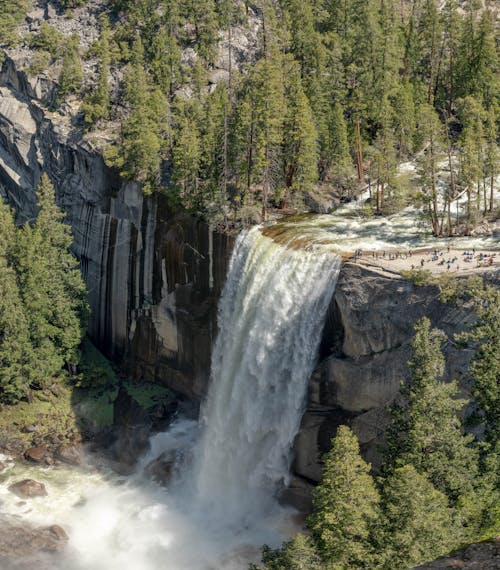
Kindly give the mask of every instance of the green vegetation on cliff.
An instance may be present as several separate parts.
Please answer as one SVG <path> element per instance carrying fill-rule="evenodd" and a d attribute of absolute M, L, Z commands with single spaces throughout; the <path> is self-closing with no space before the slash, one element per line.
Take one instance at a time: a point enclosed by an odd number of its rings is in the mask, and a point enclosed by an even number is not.
<path fill-rule="evenodd" d="M 80 273 L 78 263 L 69 250 L 72 241 L 71 230 L 63 221 L 64 216 L 55 203 L 54 188 L 45 174 L 37 190 L 38 215 L 33 225 L 27 224 L 19 228 L 15 227 L 13 217 L 8 207 L 0 200 L 0 260 L 2 293 L 0 304 L 0 401 L 13 401 L 28 397 L 31 389 L 46 389 L 79 363 L 79 346 L 83 338 L 87 313 L 86 288 Z"/>
<path fill-rule="evenodd" d="M 500 100 L 496 20 L 498 12 L 494 2 L 365 0 L 361 1 L 266 0 L 250 3 L 239 0 L 108 0 L 99 11 L 100 38 L 86 51 L 46 22 L 31 38 L 31 45 L 39 50 L 31 60 L 31 72 L 39 71 L 53 59 L 62 60 L 59 99 L 81 91 L 85 129 L 105 131 L 114 141 L 106 153 L 107 161 L 125 177 L 142 183 L 146 192 L 163 191 L 174 202 L 214 221 L 226 223 L 232 216 L 259 221 L 270 207 L 303 209 L 313 189 L 334 189 L 339 197 L 349 197 L 370 179 L 373 192 L 371 212 L 389 213 L 411 201 L 423 207 L 428 228 L 438 236 L 467 231 L 484 216 L 495 215 L 495 182 L 499 172 L 498 115 Z M 414 188 L 409 188 L 398 174 L 398 166 L 409 159 L 418 164 Z M 9 5 L 2 29 L 9 35 L 22 16 L 23 5 Z M 66 0 L 61 7 L 73 9 L 86 3 L 79 0 Z M 80 58 L 91 60 L 82 84 Z"/>
<path fill-rule="evenodd" d="M 497 335 L 499 298 L 489 286 L 483 284 L 481 299 L 478 303 L 478 320 L 464 337 L 478 342 L 470 374 L 476 383 L 473 389 L 484 417 L 487 446 L 482 435 L 477 438 L 466 434 L 459 418 L 467 401 L 458 398 L 458 388 L 455 382 L 447 384 L 440 381 L 445 363 L 441 348 L 444 338 L 442 332 L 431 329 L 429 320 L 424 318 L 416 324 L 412 358 L 409 364 L 412 374 L 412 382 L 403 388 L 400 402 L 391 408 L 392 422 L 387 434 L 386 458 L 382 475 L 376 480 L 370 473 L 370 467 L 362 460 L 356 436 L 345 426 L 340 427 L 324 460 L 322 480 L 314 492 L 313 512 L 308 521 L 311 537 L 298 535 L 277 550 L 264 547 L 261 567 L 253 566 L 254 570 L 281 570 L 305 568 L 316 570 L 345 570 L 365 568 L 387 570 L 410 568 L 442 555 L 464 544 L 496 536 L 500 529 L 499 511 L 500 497 L 498 466 L 499 433 L 498 417 L 490 412 L 499 389 L 492 386 L 493 375 L 498 381 L 498 368 L 488 369 L 499 348 Z M 486 385 L 482 399 L 476 395 L 484 389 Z"/>

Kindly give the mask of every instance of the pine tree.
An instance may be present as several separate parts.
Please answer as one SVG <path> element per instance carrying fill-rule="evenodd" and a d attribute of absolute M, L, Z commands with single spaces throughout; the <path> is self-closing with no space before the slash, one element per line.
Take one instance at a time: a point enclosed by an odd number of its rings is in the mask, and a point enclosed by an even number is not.
<path fill-rule="evenodd" d="M 303 90 L 298 68 L 292 63 L 288 74 L 287 98 L 289 102 L 286 106 L 287 114 L 284 120 L 283 154 L 285 192 L 282 205 L 286 206 L 288 200 L 294 196 L 302 196 L 312 189 L 318 178 L 317 164 L 318 160 L 317 134 L 311 109 L 307 98 Z"/>
<path fill-rule="evenodd" d="M 463 408 L 466 401 L 458 398 L 459 390 L 456 382 L 446 383 L 438 381 L 444 370 L 444 358 L 440 349 L 443 339 L 442 332 L 431 329 L 429 318 L 424 317 L 415 326 L 415 335 L 412 345 L 412 358 L 409 363 L 412 375 L 411 384 L 403 389 L 404 405 L 392 408 L 393 421 L 388 431 L 387 441 L 389 465 L 400 466 L 408 464 L 414 466 L 419 473 L 427 475 L 436 489 L 446 494 L 451 500 L 456 501 L 459 496 L 472 488 L 477 471 L 477 451 L 471 447 L 472 436 L 463 435 L 461 423 L 458 414 Z"/>
<path fill-rule="evenodd" d="M 263 565 L 258 567 L 251 564 L 251 570 L 322 570 L 321 558 L 317 552 L 314 544 L 311 538 L 302 534 L 296 534 L 291 540 L 283 544 L 282 549 L 274 550 L 266 546 L 263 549 L 263 554 L 262 559 Z"/>
<path fill-rule="evenodd" d="M 61 98 L 71 93 L 76 93 L 80 91 L 83 81 L 83 71 L 79 54 L 79 37 L 73 34 L 69 40 L 64 52 L 61 72 L 59 78 L 58 97 Z"/>
<path fill-rule="evenodd" d="M 429 222 L 434 236 L 440 236 L 443 226 L 439 211 L 439 197 L 438 176 L 439 164 L 444 158 L 444 136 L 443 127 L 434 109 L 429 104 L 423 104 L 420 110 L 418 123 L 419 131 L 425 142 L 425 148 L 421 156 L 417 161 L 417 172 L 421 191 L 421 195 Z"/>
<path fill-rule="evenodd" d="M 342 570 L 346 568 L 369 567 L 374 556 L 370 541 L 371 530 L 378 517 L 379 496 L 369 472 L 370 466 L 364 462 L 359 453 L 359 442 L 347 426 L 340 426 L 336 435 L 332 441 L 332 448 L 324 457 L 322 480 L 313 493 L 313 513 L 309 518 L 308 523 L 320 554 L 331 570 Z"/>
<path fill-rule="evenodd" d="M 481 213 L 481 200 L 483 197 L 484 211 L 488 211 L 488 202 L 483 174 L 485 165 L 485 152 L 486 144 L 484 128 L 485 111 L 480 101 L 470 95 L 460 102 L 462 122 L 464 127 L 459 141 L 461 174 L 461 179 L 467 194 L 466 214 L 468 229 L 472 223 Z"/>
<path fill-rule="evenodd" d="M 349 150 L 348 133 L 346 121 L 344 115 L 343 109 L 339 101 L 335 101 L 332 107 L 329 138 L 330 138 L 331 160 L 332 165 L 331 168 L 332 174 L 337 181 L 342 182 L 347 178 L 352 175 L 353 169 L 352 159 Z"/>
<path fill-rule="evenodd" d="M 36 366 L 31 348 L 28 324 L 19 291 L 16 273 L 9 263 L 12 255 L 11 249 L 14 242 L 16 232 L 13 217 L 7 205 L 0 198 L 0 401 L 15 401 L 27 395 L 30 386 L 31 378 L 30 371 L 32 366 Z"/>
<path fill-rule="evenodd" d="M 125 178 L 136 181 L 142 184 L 144 193 L 149 194 L 158 186 L 162 154 L 165 149 L 165 141 L 169 134 L 169 106 L 163 93 L 157 88 L 152 85 L 150 77 L 144 67 L 144 50 L 141 38 L 137 33 L 132 52 L 132 59 L 126 70 L 124 92 L 124 100 L 129 108 L 129 114 L 122 124 L 121 134 L 122 138 L 118 145 L 108 147 L 105 154 L 107 164 L 119 168 L 121 173 Z"/>
<path fill-rule="evenodd" d="M 453 545 L 452 517 L 447 498 L 442 492 L 436 490 L 427 478 L 409 464 L 396 469 L 388 479 L 383 482 L 382 499 L 382 510 L 379 549 L 382 554 L 383 562 L 382 569 L 391 570 L 397 568 L 409 568 L 438 557 L 449 551 Z"/>
<path fill-rule="evenodd" d="M 484 421 L 487 438 L 494 446 L 499 437 L 500 431 L 500 393 L 498 388 L 500 381 L 500 295 L 499 289 L 480 280 L 479 282 L 469 281 L 468 288 L 478 318 L 469 331 L 458 336 L 459 339 L 471 342 L 476 346 L 476 351 L 472 361 L 470 373 L 474 381 L 473 392 L 475 399 L 484 413 Z"/>
<path fill-rule="evenodd" d="M 98 67 L 98 75 L 97 82 L 93 90 L 84 98 L 83 109 L 86 125 L 89 129 L 99 121 L 109 118 L 110 108 L 110 87 L 109 83 L 110 79 L 111 50 L 110 43 L 111 32 L 108 18 L 104 13 L 99 20 L 100 26 L 100 36 L 98 44 L 98 56 L 99 60 Z"/>
<path fill-rule="evenodd" d="M 23 228 L 18 241 L 17 257 L 19 278 L 23 304 L 29 324 L 31 342 L 37 360 L 36 377 L 33 381 L 38 387 L 45 386 L 53 376 L 61 375 L 64 365 L 77 365 L 79 357 L 78 348 L 84 333 L 84 325 L 87 312 L 86 289 L 78 268 L 78 263 L 69 251 L 72 240 L 70 227 L 63 223 L 64 215 L 55 203 L 54 189 L 47 176 L 43 175 L 37 191 L 37 199 L 40 210 L 35 224 L 31 228 L 27 223 Z"/>
<path fill-rule="evenodd" d="M 178 112 L 179 125 L 177 130 L 172 153 L 172 162 L 174 171 L 173 180 L 182 204 L 188 208 L 196 208 L 199 203 L 199 171 L 201 159 L 201 150 L 199 140 L 199 134 L 194 123 L 185 110 L 181 108 Z"/>

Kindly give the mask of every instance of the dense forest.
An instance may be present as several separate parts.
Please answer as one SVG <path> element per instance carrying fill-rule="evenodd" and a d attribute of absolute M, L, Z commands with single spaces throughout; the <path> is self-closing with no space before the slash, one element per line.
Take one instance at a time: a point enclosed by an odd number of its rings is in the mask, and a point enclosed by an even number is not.
<path fill-rule="evenodd" d="M 145 192 L 166 192 L 172 201 L 219 224 L 234 218 L 260 222 L 270 207 L 307 209 L 308 195 L 318 189 L 334 190 L 339 198 L 349 198 L 369 183 L 374 193 L 367 214 L 390 213 L 412 202 L 424 207 L 429 229 L 436 235 L 468 233 L 476 221 L 495 212 L 495 186 L 499 168 L 498 131 L 499 87 L 497 14 L 494 1 L 370 0 L 344 2 L 337 0 L 261 0 L 255 3 L 223 0 L 114 0 L 102 5 L 100 37 L 89 49 L 80 49 L 78 36 L 66 37 L 50 24 L 43 24 L 38 32 L 22 39 L 35 49 L 29 72 L 35 74 L 49 67 L 59 70 L 57 106 L 75 95 L 83 98 L 80 117 L 87 132 L 112 130 L 114 141 L 105 151 L 107 161 L 126 178 L 142 183 Z M 13 30 L 26 5 L 16 1 L 0 23 L 2 40 L 18 43 Z M 255 46 L 247 50 L 243 61 L 235 62 L 234 47 L 246 34 L 255 35 Z M 416 165 L 416 176 L 410 182 L 398 165 L 410 160 Z M 64 0 L 59 3 L 70 18 L 72 9 L 85 4 L 85 0 Z M 216 60 L 222 56 L 226 68 L 215 80 L 210 79 Z"/>

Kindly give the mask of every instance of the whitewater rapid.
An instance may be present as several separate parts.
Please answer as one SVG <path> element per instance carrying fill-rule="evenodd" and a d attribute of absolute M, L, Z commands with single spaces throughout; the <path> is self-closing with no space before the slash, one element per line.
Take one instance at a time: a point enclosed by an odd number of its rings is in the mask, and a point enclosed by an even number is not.
<path fill-rule="evenodd" d="M 210 388 L 198 422 L 178 419 L 167 432 L 152 437 L 150 451 L 142 460 L 135 475 L 125 478 L 101 469 L 91 474 L 69 469 L 43 469 L 16 465 L 0 479 L 0 512 L 21 517 L 35 525 L 61 524 L 71 538 L 65 560 L 49 567 L 59 570 L 238 570 L 259 559 L 260 547 L 265 543 L 276 547 L 298 529 L 295 511 L 280 505 L 277 499 L 288 480 L 293 441 L 298 430 L 305 403 L 308 379 L 314 367 L 325 318 L 340 268 L 340 258 L 324 247 L 290 248 L 265 237 L 258 228 L 241 234 L 235 244 L 225 287 L 219 303 L 219 333 L 213 350 Z M 47 485 L 48 497 L 33 499 L 22 504 L 7 489 L 9 483 L 29 476 Z M 166 488 L 154 484 L 146 475 L 148 464 L 162 453 L 177 459 L 171 482 Z"/>

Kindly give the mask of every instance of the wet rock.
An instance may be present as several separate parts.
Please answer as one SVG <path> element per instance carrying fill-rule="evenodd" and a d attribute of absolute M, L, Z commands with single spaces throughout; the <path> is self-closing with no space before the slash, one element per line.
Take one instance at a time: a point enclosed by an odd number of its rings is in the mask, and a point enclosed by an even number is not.
<path fill-rule="evenodd" d="M 27 479 L 20 481 L 13 484 L 8 487 L 8 490 L 19 497 L 23 499 L 27 498 L 31 498 L 43 496 L 47 496 L 47 492 L 44 485 L 32 479 Z"/>
<path fill-rule="evenodd" d="M 83 452 L 80 446 L 74 446 L 67 445 L 58 447 L 55 453 L 55 459 L 73 466 L 78 466 L 82 465 L 83 461 Z"/>
<path fill-rule="evenodd" d="M 114 424 L 116 431 L 116 439 L 112 450 L 115 460 L 123 467 L 122 472 L 125 473 L 134 465 L 139 457 L 145 452 L 149 445 L 149 438 L 152 426 L 152 421 L 147 412 L 136 400 L 131 397 L 125 388 L 121 387 L 115 401 L 113 410 Z"/>
<path fill-rule="evenodd" d="M 45 460 L 49 453 L 46 447 L 40 446 L 36 446 L 38 447 L 33 447 L 27 450 L 24 454 L 25 459 L 32 462 L 37 463 L 41 463 Z"/>
<path fill-rule="evenodd" d="M 146 468 L 146 473 L 158 484 L 166 486 L 170 482 L 173 472 L 175 464 L 175 458 L 170 454 L 162 454 L 156 459 L 149 463 Z"/>
<path fill-rule="evenodd" d="M 304 513 L 309 513 L 312 509 L 312 502 L 311 493 L 314 486 L 309 482 L 299 477 L 293 477 L 290 482 L 287 488 L 284 489 L 280 494 L 279 499 L 280 503 L 292 506 Z"/>
<path fill-rule="evenodd" d="M 68 541 L 68 536 L 62 527 L 56 525 L 46 528 L 35 528 L 25 523 L 5 517 L 0 517 L 0 566 L 2 570 L 34 568 L 38 570 L 51 570 L 55 567 L 47 556 L 52 555 L 57 555 L 63 551 Z M 61 567 L 58 563 L 57 567 Z"/>
<path fill-rule="evenodd" d="M 46 529 L 60 541 L 66 541 L 70 539 L 64 529 L 60 526 L 56 524 L 55 524 L 51 526 Z"/>

